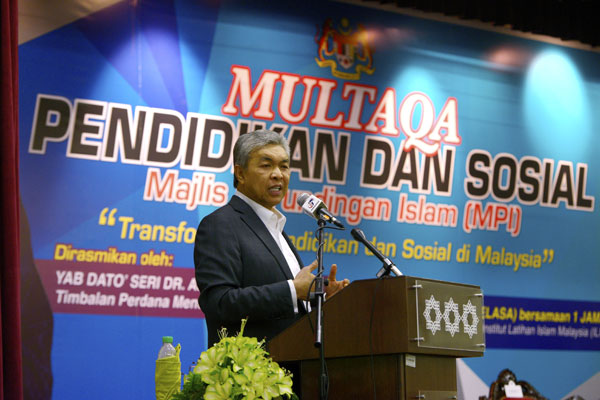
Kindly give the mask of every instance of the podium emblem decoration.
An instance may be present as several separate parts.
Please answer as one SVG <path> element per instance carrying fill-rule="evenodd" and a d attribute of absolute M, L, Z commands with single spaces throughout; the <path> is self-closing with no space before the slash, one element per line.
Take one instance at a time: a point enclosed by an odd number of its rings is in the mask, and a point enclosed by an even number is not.
<path fill-rule="evenodd" d="M 444 311 L 442 315 L 440 308 L 440 301 L 436 300 L 433 294 L 425 302 L 426 307 L 423 313 L 426 323 L 426 329 L 430 331 L 434 336 L 437 331 L 441 330 L 441 322 L 443 318 L 445 326 L 445 331 L 449 332 L 452 337 L 459 331 L 461 320 L 463 324 L 463 332 L 469 335 L 470 339 L 476 334 L 479 320 L 476 307 L 468 300 L 466 304 L 463 304 L 463 313 L 461 317 L 458 309 L 458 305 L 451 296 L 448 302 L 444 302 Z M 435 311 L 435 321 L 431 317 L 431 311 Z M 450 312 L 452 312 L 454 317 L 454 323 L 450 319 Z M 470 325 L 468 319 L 470 314 L 472 317 L 472 322 Z"/>
<path fill-rule="evenodd" d="M 445 330 L 453 337 L 459 330 L 461 318 L 458 308 L 458 304 L 454 302 L 452 297 L 450 297 L 449 301 L 444 303 L 445 307 L 443 316 L 445 324 Z M 450 322 L 450 312 L 452 312 L 454 316 L 454 322 Z"/>
<path fill-rule="evenodd" d="M 477 328 L 479 320 L 477 314 L 477 310 L 475 306 L 471 304 L 470 299 L 467 304 L 463 305 L 463 314 L 462 319 L 464 328 L 464 332 L 468 334 L 470 339 L 477 333 Z M 470 314 L 472 317 L 472 324 L 468 324 L 468 317 Z"/>
<path fill-rule="evenodd" d="M 423 313 L 426 321 L 426 329 L 432 332 L 433 336 L 439 330 L 441 329 L 440 323 L 442 316 L 440 310 L 440 302 L 435 299 L 433 293 L 430 298 L 425 300 L 426 307 Z M 435 311 L 435 321 L 432 321 L 431 316 L 431 310 Z"/>
<path fill-rule="evenodd" d="M 473 351 L 481 352 L 485 345 L 485 341 L 483 325 L 483 296 L 479 288 L 473 287 L 456 285 L 439 282 L 418 280 L 412 288 L 416 291 L 416 338 L 412 340 L 418 342 L 418 347 L 426 347 Z"/>

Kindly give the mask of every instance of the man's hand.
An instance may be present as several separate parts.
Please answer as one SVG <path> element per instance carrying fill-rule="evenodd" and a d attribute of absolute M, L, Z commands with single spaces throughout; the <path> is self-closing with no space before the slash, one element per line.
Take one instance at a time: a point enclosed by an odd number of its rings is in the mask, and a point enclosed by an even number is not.
<path fill-rule="evenodd" d="M 347 278 L 341 281 L 336 281 L 337 268 L 337 264 L 332 264 L 328 278 L 329 283 L 325 288 L 326 298 L 329 299 L 338 292 L 351 283 Z"/>
<path fill-rule="evenodd" d="M 317 267 L 317 262 L 315 259 L 310 265 L 303 268 L 300 271 L 296 276 L 293 281 L 294 286 L 296 291 L 297 298 L 304 301 L 309 300 L 309 289 L 315 277 L 312 273 Z M 314 292 L 314 284 L 312 289 Z"/>
<path fill-rule="evenodd" d="M 317 259 L 308 266 L 302 268 L 293 281 L 296 291 L 297 298 L 305 301 L 309 300 L 309 287 L 313 292 L 315 289 L 314 284 L 311 289 L 311 285 L 315 277 L 312 273 L 317 267 Z M 351 283 L 347 278 L 341 281 L 336 281 L 337 265 L 333 264 L 330 269 L 330 273 L 328 277 L 328 285 L 324 287 L 327 299 L 334 295 L 342 289 Z"/>

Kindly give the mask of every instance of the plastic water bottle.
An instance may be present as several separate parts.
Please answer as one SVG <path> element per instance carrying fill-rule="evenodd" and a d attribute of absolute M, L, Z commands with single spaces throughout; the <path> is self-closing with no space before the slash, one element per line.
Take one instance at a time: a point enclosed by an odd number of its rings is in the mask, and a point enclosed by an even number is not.
<path fill-rule="evenodd" d="M 176 355 L 176 350 L 172 343 L 173 343 L 173 337 L 171 336 L 163 336 L 162 341 L 162 345 L 159 351 L 158 355 L 158 359 L 160 359 Z"/>
<path fill-rule="evenodd" d="M 177 348 L 173 346 L 173 336 L 163 336 L 162 341 L 162 345 L 158 353 L 158 357 L 156 361 L 155 378 L 155 384 L 156 400 L 168 400 L 176 393 L 180 391 L 181 387 L 181 364 L 179 358 L 180 345 L 177 345 Z"/>

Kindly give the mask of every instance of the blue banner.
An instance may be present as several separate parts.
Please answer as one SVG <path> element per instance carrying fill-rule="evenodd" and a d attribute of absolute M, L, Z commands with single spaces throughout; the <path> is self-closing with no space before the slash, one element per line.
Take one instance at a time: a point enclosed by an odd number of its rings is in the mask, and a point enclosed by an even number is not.
<path fill-rule="evenodd" d="M 532 349 L 591 350 L 600 351 L 600 303 L 542 299 L 518 298 L 487 296 L 485 300 L 484 312 L 485 322 L 486 344 L 488 348 L 498 348 L 513 349 L 517 348 Z"/>
<path fill-rule="evenodd" d="M 22 305 L 32 324 L 24 329 L 26 354 L 37 380 L 52 398 L 133 398 L 152 398 L 154 362 L 163 335 L 172 335 L 182 346 L 182 363 L 187 369 L 206 347 L 206 330 L 193 275 L 193 244 L 198 221 L 227 202 L 233 193 L 231 147 L 239 135 L 261 127 L 278 131 L 291 143 L 290 188 L 279 208 L 288 217 L 285 229 L 307 264 L 316 258 L 316 223 L 302 213 L 296 201 L 303 192 L 318 195 L 348 229 L 325 233 L 324 263 L 338 265 L 338 277 L 354 280 L 374 277 L 382 264 L 349 234 L 355 226 L 406 275 L 480 286 L 485 296 L 486 356 L 464 361 L 482 381 L 489 385 L 505 367 L 525 374 L 545 396 L 559 399 L 592 379 L 599 371 L 598 327 L 600 264 L 598 207 L 600 128 L 600 55 L 596 52 L 337 2 L 118 1 L 20 43 L 20 186 L 23 209 L 23 280 L 28 297 Z M 547 378 L 546 363 L 555 357 L 572 362 L 556 365 L 561 380 Z M 110 385 L 96 386 L 93 376 L 102 376 Z M 106 344 L 117 336 L 118 346 Z M 535 361 L 526 351 L 536 349 Z"/>

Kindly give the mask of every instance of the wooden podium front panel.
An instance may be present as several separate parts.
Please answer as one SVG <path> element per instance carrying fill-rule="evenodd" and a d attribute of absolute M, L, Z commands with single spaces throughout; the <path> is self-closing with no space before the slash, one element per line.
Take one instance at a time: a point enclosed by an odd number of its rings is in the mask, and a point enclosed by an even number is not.
<path fill-rule="evenodd" d="M 394 354 L 407 352 L 408 332 L 405 277 L 389 279 L 356 281 L 324 303 L 323 329 L 324 335 L 323 340 L 326 358 L 333 358 L 351 356 L 365 356 L 371 354 Z M 312 329 L 316 326 L 316 312 L 314 306 L 312 313 L 304 317 L 267 343 L 267 350 L 275 361 L 294 361 L 320 358 L 318 350 L 314 345 L 315 339 Z M 424 352 L 434 352 L 425 348 Z"/>
<path fill-rule="evenodd" d="M 425 355 L 410 355 L 398 354 L 373 356 L 373 374 L 371 367 L 371 357 L 367 356 L 326 359 L 329 381 L 328 400 L 347 399 L 374 399 L 373 376 L 375 380 L 377 399 L 396 399 L 400 400 L 419 399 L 419 395 L 426 392 L 452 394 L 443 398 L 451 399 L 457 392 L 456 369 L 456 359 L 452 357 L 444 357 Z M 300 363 L 301 384 L 299 397 L 304 400 L 319 400 L 319 389 L 320 365 L 319 360 L 305 360 Z M 406 362 L 406 357 L 411 357 L 415 364 Z"/>
<path fill-rule="evenodd" d="M 457 392 L 456 358 L 452 357 L 425 355 L 415 355 L 415 362 L 414 367 L 409 366 L 405 366 L 405 391 L 406 399 L 418 399 L 418 396 L 424 392 L 453 392 L 455 396 Z"/>
<path fill-rule="evenodd" d="M 371 357 L 367 356 L 327 359 L 326 363 L 329 377 L 329 385 L 328 400 L 344 399 L 374 399 L 373 377 L 374 374 L 378 399 L 403 399 L 403 377 L 401 359 L 400 355 L 373 356 L 373 375 L 371 367 Z M 306 360 L 301 362 L 301 392 L 298 396 L 303 400 L 319 400 L 319 378 L 321 373 L 319 360 Z"/>

